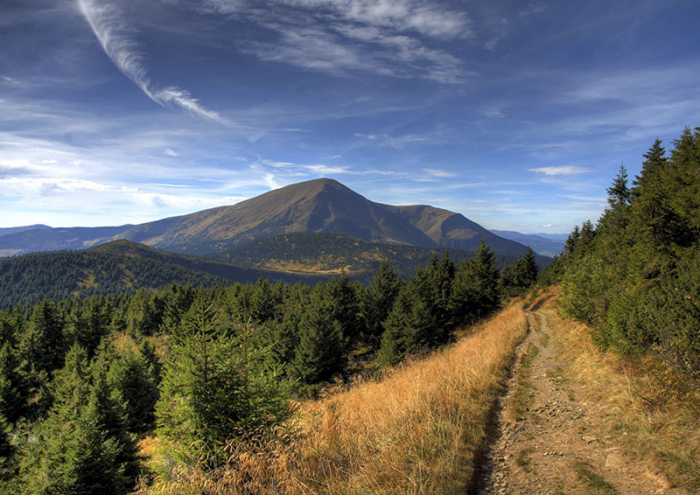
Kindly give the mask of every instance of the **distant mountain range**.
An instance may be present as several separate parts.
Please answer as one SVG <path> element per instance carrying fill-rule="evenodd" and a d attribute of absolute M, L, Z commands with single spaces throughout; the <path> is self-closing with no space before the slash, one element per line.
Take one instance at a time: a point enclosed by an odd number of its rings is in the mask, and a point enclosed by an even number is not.
<path fill-rule="evenodd" d="M 0 235 L 0 257 L 34 252 L 73 249 L 83 249 L 119 239 L 129 240 L 167 251 L 188 254 L 202 254 L 223 251 L 258 240 L 290 233 L 334 233 L 347 235 L 364 241 L 432 248 L 451 248 L 473 251 L 483 238 L 496 253 L 504 255 L 516 255 L 524 253 L 527 248 L 522 244 L 495 234 L 457 213 L 427 205 L 393 206 L 370 201 L 335 180 L 319 179 L 287 186 L 239 203 L 138 225 L 92 228 L 37 228 Z"/>
<path fill-rule="evenodd" d="M 0 236 L 17 233 L 30 230 L 46 229 L 50 229 L 51 227 L 46 225 L 40 224 L 33 225 L 25 226 L 6 228 L 0 228 Z"/>
<path fill-rule="evenodd" d="M 537 253 L 544 256 L 551 257 L 561 254 L 564 249 L 567 235 L 563 234 L 523 234 L 518 232 L 510 231 L 490 230 L 495 234 L 499 236 L 531 247 Z"/>

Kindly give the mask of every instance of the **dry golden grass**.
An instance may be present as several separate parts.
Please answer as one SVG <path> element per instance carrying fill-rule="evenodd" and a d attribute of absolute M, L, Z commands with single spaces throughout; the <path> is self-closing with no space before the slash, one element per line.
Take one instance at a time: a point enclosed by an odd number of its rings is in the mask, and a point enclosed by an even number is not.
<path fill-rule="evenodd" d="M 405 364 L 380 381 L 363 383 L 324 399 L 302 404 L 295 440 L 286 446 L 263 439 L 233 448 L 229 466 L 207 473 L 187 468 L 177 473 L 170 482 L 159 480 L 147 493 L 325 493 L 338 494 L 379 493 L 384 494 L 463 493 L 473 474 L 474 455 L 484 437 L 488 412 L 498 392 L 516 344 L 525 335 L 526 319 L 521 307 L 512 305 L 451 346 L 426 358 Z"/>
<path fill-rule="evenodd" d="M 570 375 L 581 387 L 577 393 L 583 401 L 589 398 L 605 405 L 605 424 L 609 435 L 621 443 L 629 455 L 635 458 L 648 460 L 651 472 L 661 468 L 673 485 L 686 488 L 692 493 L 700 492 L 700 392 L 696 384 L 653 357 L 638 359 L 625 358 L 613 352 L 602 352 L 592 341 L 592 329 L 580 323 L 559 320 L 551 303 L 544 308 L 560 342 L 563 355 L 570 363 Z"/>

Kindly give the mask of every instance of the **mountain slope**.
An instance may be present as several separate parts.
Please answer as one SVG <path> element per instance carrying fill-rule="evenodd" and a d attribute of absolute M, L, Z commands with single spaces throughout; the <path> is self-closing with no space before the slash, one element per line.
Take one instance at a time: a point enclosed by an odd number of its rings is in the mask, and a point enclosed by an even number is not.
<path fill-rule="evenodd" d="M 340 234 L 304 233 L 291 233 L 269 238 L 261 239 L 225 251 L 209 253 L 206 257 L 220 260 L 243 266 L 289 271 L 296 273 L 318 273 L 339 274 L 345 271 L 350 277 L 367 283 L 377 271 L 382 260 L 388 261 L 393 269 L 400 275 L 407 278 L 413 275 L 418 266 L 427 264 L 434 255 L 442 256 L 448 250 L 451 259 L 457 263 L 472 256 L 475 252 L 451 248 L 425 248 L 401 244 L 393 244 L 370 242 Z M 514 255 L 496 255 L 496 263 L 499 268 L 516 261 Z M 537 262 L 542 265 L 547 265 L 552 260 L 537 255 Z"/>
<path fill-rule="evenodd" d="M 221 262 L 164 252 L 128 241 L 117 241 L 86 250 L 36 253 L 0 260 L 0 308 L 13 304 L 33 304 L 45 298 L 55 300 L 71 297 L 85 297 L 97 294 L 129 293 L 141 289 L 156 289 L 174 283 L 189 283 L 195 286 L 229 285 L 233 282 L 250 283 L 262 277 L 274 282 L 281 280 L 291 283 L 299 281 L 312 284 L 325 279 L 321 276 L 291 274 L 269 270 L 240 267 Z"/>
<path fill-rule="evenodd" d="M 50 229 L 51 227 L 47 225 L 39 224 L 34 224 L 34 225 L 14 227 L 8 228 L 0 228 L 0 236 L 17 233 L 30 230 L 43 229 Z"/>
<path fill-rule="evenodd" d="M 57 229 L 32 231 L 0 237 L 0 253 L 9 254 L 45 250 L 82 248 L 116 239 L 126 239 L 169 251 L 196 254 L 225 250 L 259 239 L 294 232 L 345 234 L 366 241 L 409 245 L 430 248 L 452 248 L 475 250 L 482 237 L 498 254 L 513 255 L 524 253 L 527 248 L 520 244 L 497 236 L 460 214 L 426 205 L 408 206 L 393 206 L 372 202 L 336 181 L 329 179 L 319 179 L 291 185 L 230 206 L 220 207 L 134 226 L 127 226 L 97 229 Z"/>
<path fill-rule="evenodd" d="M 393 214 L 390 207 L 370 201 L 334 180 L 321 179 L 291 185 L 227 207 L 216 208 L 181 217 L 172 218 L 137 226 L 119 235 L 120 237 L 169 250 L 196 253 L 219 250 L 266 237 L 293 232 L 341 233 L 367 241 L 381 241 L 432 247 L 437 246 L 424 232 Z"/>

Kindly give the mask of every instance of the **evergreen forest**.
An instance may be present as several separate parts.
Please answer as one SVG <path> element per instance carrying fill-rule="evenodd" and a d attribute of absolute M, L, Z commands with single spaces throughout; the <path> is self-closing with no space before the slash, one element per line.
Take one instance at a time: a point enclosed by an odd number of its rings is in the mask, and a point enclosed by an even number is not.
<path fill-rule="evenodd" d="M 645 155 L 640 175 L 631 179 L 623 165 L 608 190 L 608 206 L 595 225 L 589 221 L 574 229 L 567 241 L 565 252 L 553 264 L 546 278 L 550 283 L 560 283 L 562 288 L 561 309 L 564 316 L 581 320 L 595 327 L 599 344 L 633 356 L 654 353 L 674 367 L 697 379 L 700 375 L 700 227 L 700 127 L 693 130 L 686 128 L 668 153 L 657 139 Z"/>
<path fill-rule="evenodd" d="M 415 354 L 426 353 L 454 340 L 454 330 L 495 312 L 505 296 L 521 293 L 537 280 L 538 268 L 533 251 L 499 271 L 492 251 L 483 243 L 474 256 L 455 265 L 448 255 L 434 257 L 405 282 L 385 261 L 367 287 L 344 275 L 313 286 L 261 280 L 255 283 L 208 287 L 174 284 L 163 290 L 140 290 L 131 295 L 99 295 L 12 306 L 0 312 L 0 485 L 2 493 L 129 493 L 156 480 L 175 482 L 184 465 L 212 469 L 224 462 L 230 449 L 262 434 L 282 442 L 294 442 L 293 402 L 316 396 L 331 384 L 342 385 L 358 375 L 371 377 Z M 141 441 L 155 436 L 165 447 L 168 461 L 158 470 L 148 470 L 143 462 Z"/>

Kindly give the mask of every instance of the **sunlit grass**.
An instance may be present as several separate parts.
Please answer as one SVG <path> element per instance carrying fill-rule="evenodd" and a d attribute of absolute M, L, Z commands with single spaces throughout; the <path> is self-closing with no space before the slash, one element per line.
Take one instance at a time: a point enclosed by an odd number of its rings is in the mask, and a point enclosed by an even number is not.
<path fill-rule="evenodd" d="M 259 442 L 255 448 L 236 448 L 232 453 L 230 464 L 214 472 L 204 473 L 193 469 L 186 473 L 178 473 L 178 482 L 163 480 L 151 489 L 151 493 L 344 493 L 416 493 L 463 493 L 473 475 L 475 453 L 484 438 L 488 412 L 502 384 L 515 345 L 525 333 L 526 319 L 521 307 L 510 306 L 490 320 L 474 329 L 455 344 L 426 358 L 406 363 L 381 380 L 359 384 L 321 400 L 306 402 L 300 409 L 296 438 L 289 444 Z"/>

